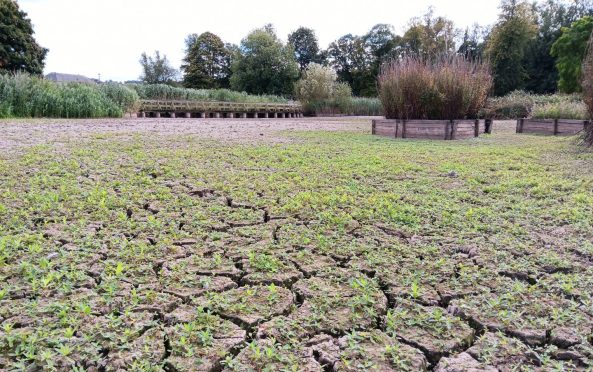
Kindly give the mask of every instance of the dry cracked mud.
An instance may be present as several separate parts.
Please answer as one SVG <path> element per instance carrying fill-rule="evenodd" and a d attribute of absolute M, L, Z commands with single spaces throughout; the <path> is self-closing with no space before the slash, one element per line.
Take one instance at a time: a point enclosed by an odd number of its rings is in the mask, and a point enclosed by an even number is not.
<path fill-rule="evenodd" d="M 442 371 L 587 370 L 593 367 L 593 209 L 592 172 L 584 174 L 577 169 L 593 169 L 593 156 L 572 150 L 568 139 L 513 135 L 513 123 L 498 123 L 492 136 L 450 143 L 380 139 L 370 136 L 368 118 L 294 119 L 290 120 L 45 120 L 0 122 L 0 364 L 0 370 L 177 371 L 260 371 L 283 370 L 314 371 Z"/>

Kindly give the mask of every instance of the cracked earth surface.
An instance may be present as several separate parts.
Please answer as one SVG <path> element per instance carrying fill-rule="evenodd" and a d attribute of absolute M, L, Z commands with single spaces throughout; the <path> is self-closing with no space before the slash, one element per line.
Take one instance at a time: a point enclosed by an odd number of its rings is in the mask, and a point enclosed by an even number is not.
<path fill-rule="evenodd" d="M 177 371 L 391 371 L 438 371 L 587 370 L 593 367 L 593 154 L 576 150 L 572 139 L 513 134 L 514 122 L 495 122 L 494 134 L 467 141 L 399 141 L 371 136 L 368 118 L 309 118 L 256 120 L 188 120 L 182 119 L 1 121 L 0 126 L 0 370 Z"/>

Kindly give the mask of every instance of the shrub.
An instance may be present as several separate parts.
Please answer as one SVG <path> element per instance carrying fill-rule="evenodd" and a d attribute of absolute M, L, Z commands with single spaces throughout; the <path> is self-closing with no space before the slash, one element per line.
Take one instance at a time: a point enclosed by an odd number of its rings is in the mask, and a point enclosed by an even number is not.
<path fill-rule="evenodd" d="M 587 108 L 584 102 L 573 102 L 567 101 L 565 102 L 539 104 L 535 104 L 532 111 L 532 117 L 540 119 L 567 119 L 586 120 L 589 116 Z"/>
<path fill-rule="evenodd" d="M 383 65 L 379 78 L 379 94 L 387 118 L 396 119 L 431 119 L 435 120 L 450 119 L 477 118 L 480 110 L 485 102 L 492 84 L 492 77 L 488 65 L 478 61 L 473 61 L 461 56 L 448 56 L 435 60 L 423 60 L 417 57 L 407 57 Z"/>
<path fill-rule="evenodd" d="M 336 87 L 337 74 L 332 69 L 316 63 L 311 63 L 303 73 L 302 77 L 295 85 L 295 94 L 297 98 L 302 104 L 306 105 L 312 102 L 333 99 Z"/>
<path fill-rule="evenodd" d="M 480 116 L 499 120 L 525 118 L 531 117 L 540 118 L 550 118 L 579 119 L 583 118 L 583 101 L 580 94 L 571 94 L 535 95 L 522 91 L 515 91 L 503 97 L 495 97 L 489 98 L 483 110 L 481 111 Z M 563 117 L 555 117 L 563 115 Z"/>
<path fill-rule="evenodd" d="M 493 119 L 508 119 L 525 118 L 530 116 L 534 105 L 534 100 L 532 96 L 525 92 L 521 91 L 514 91 L 502 97 L 489 98 L 486 103 L 484 108 L 481 113 L 480 116 Z"/>
<path fill-rule="evenodd" d="M 583 96 L 584 101 L 588 108 L 589 118 L 593 120 L 593 33 L 592 33 L 588 43 L 587 52 L 583 64 L 583 76 L 582 80 Z M 583 136 L 583 143 L 587 146 L 593 146 L 593 123 L 591 123 L 585 130 Z"/>

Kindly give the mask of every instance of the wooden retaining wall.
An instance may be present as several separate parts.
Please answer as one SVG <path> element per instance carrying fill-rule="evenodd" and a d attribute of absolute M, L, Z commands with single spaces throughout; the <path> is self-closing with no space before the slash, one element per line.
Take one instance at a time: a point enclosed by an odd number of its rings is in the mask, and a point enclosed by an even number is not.
<path fill-rule="evenodd" d="M 407 120 L 381 119 L 372 121 L 372 134 L 377 135 L 395 138 L 430 139 L 448 140 L 463 139 L 478 137 L 480 133 L 485 133 L 487 129 L 491 131 L 491 120 L 489 126 L 485 121 L 475 120 Z"/>
<path fill-rule="evenodd" d="M 158 117 L 165 116 L 175 118 L 173 117 L 224 118 L 269 118 L 302 117 L 302 106 L 297 103 L 277 104 L 279 103 L 247 103 L 200 101 L 163 100 L 142 100 L 138 115 L 138 117 Z"/>
<path fill-rule="evenodd" d="M 517 119 L 516 133 L 526 133 L 550 135 L 575 135 L 582 131 L 589 123 L 588 121 L 584 120 L 554 119 Z"/>

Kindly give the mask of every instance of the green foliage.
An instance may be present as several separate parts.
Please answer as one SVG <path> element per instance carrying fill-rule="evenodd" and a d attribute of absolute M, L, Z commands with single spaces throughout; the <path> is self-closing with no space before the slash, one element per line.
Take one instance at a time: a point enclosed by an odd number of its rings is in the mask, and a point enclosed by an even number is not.
<path fill-rule="evenodd" d="M 536 95 L 523 91 L 514 91 L 502 97 L 493 97 L 488 99 L 486 105 L 481 113 L 482 117 L 505 120 L 506 119 L 529 118 L 529 117 L 544 118 L 584 119 L 583 112 L 584 107 L 582 97 L 577 94 L 567 95 L 563 94 L 545 95 Z"/>
<path fill-rule="evenodd" d="M 181 67 L 184 72 L 183 83 L 185 87 L 203 89 L 226 88 L 229 86 L 231 55 L 220 38 L 216 35 L 209 32 L 205 32 L 198 36 L 194 34 L 188 37 L 186 43 L 187 44 L 186 55 L 183 61 L 184 63 Z"/>
<path fill-rule="evenodd" d="M 282 97 L 271 95 L 251 95 L 244 92 L 238 92 L 225 89 L 195 89 L 175 87 L 164 84 L 131 84 L 127 86 L 136 91 L 140 99 L 169 100 L 185 100 L 208 101 L 257 103 L 261 102 L 276 103 L 286 103 L 289 101 Z"/>
<path fill-rule="evenodd" d="M 138 96 L 134 91 L 120 84 L 114 84 L 96 85 L 77 83 L 59 84 L 26 74 L 0 74 L 0 117 L 35 117 L 78 118 L 120 117 L 126 112 L 134 111 L 138 104 Z"/>
<path fill-rule="evenodd" d="M 372 58 L 365 46 L 365 42 L 363 37 L 348 34 L 331 43 L 327 51 L 330 64 L 337 73 L 339 80 L 349 84 L 352 88 L 354 95 L 371 96 L 376 96 L 376 81 L 372 71 Z"/>
<path fill-rule="evenodd" d="M 556 64 L 559 74 L 558 88 L 563 92 L 570 93 L 582 91 L 580 85 L 582 69 L 582 63 L 586 50 L 588 41 L 593 30 L 593 17 L 587 16 L 573 23 L 570 28 L 562 28 L 562 34 L 552 46 L 551 53 L 556 59 Z"/>
<path fill-rule="evenodd" d="M 334 98 L 337 86 L 337 75 L 331 68 L 315 63 L 311 63 L 303 73 L 301 78 L 295 85 L 295 96 L 305 105 L 312 102 Z"/>
<path fill-rule="evenodd" d="M 139 105 L 139 97 L 136 91 L 122 84 L 109 82 L 111 83 L 105 83 L 98 86 L 99 90 L 108 98 L 112 101 L 116 103 L 122 109 L 124 113 L 134 112 L 138 109 Z"/>
<path fill-rule="evenodd" d="M 401 40 L 401 45 L 407 55 L 411 54 L 427 58 L 437 58 L 444 54 L 455 53 L 455 29 L 452 21 L 444 17 L 435 17 L 432 7 L 428 11 L 423 17 L 412 18 L 408 29 L 404 34 Z"/>
<path fill-rule="evenodd" d="M 300 27 L 295 31 L 288 35 L 288 42 L 294 50 L 296 59 L 302 73 L 310 63 L 322 63 L 322 57 L 320 54 L 320 50 L 314 30 L 304 27 Z"/>
<path fill-rule="evenodd" d="M 525 82 L 525 90 L 538 94 L 548 94 L 556 92 L 558 87 L 558 72 L 556 68 L 556 60 L 550 53 L 553 44 L 560 37 L 562 28 L 568 26 L 575 21 L 587 15 L 593 15 L 593 3 L 589 0 L 580 0 L 572 2 L 567 2 L 556 0 L 547 0 L 533 5 L 537 16 L 537 24 L 539 29 L 536 37 L 529 45 L 526 51 L 525 60 L 525 67 L 528 77 Z"/>
<path fill-rule="evenodd" d="M 526 1 L 504 0 L 501 6 L 502 13 L 490 36 L 486 51 L 486 56 L 490 61 L 494 78 L 494 95 L 503 95 L 515 90 L 520 89 L 524 86 L 527 74 L 524 64 L 526 49 L 537 33 L 537 28 L 531 6 Z"/>
<path fill-rule="evenodd" d="M 31 21 L 27 18 L 27 14 L 19 9 L 18 2 L 11 0 L 0 0 L 0 71 L 4 70 L 13 72 L 22 71 L 34 74 L 42 74 L 44 66 L 44 62 L 48 49 L 41 47 L 36 41 L 33 36 L 34 33 Z"/>
<path fill-rule="evenodd" d="M 589 118 L 593 120 L 593 32 L 588 43 L 587 53 L 583 63 L 583 78 L 582 80 L 583 96 L 584 101 L 588 108 L 589 114 Z M 590 124 L 586 129 L 583 138 L 583 142 L 588 146 L 593 146 L 593 125 Z"/>
<path fill-rule="evenodd" d="M 386 117 L 392 119 L 444 119 L 449 120 L 471 118 L 477 118 L 486 100 L 492 84 L 492 79 L 488 65 L 477 61 L 473 61 L 461 56 L 444 57 L 436 61 L 426 61 L 416 57 L 406 57 L 383 66 L 379 81 L 380 98 L 382 102 Z"/>
<path fill-rule="evenodd" d="M 331 99 L 312 102 L 305 106 L 306 113 L 318 116 L 331 115 L 369 116 L 383 116 L 383 109 L 381 102 L 378 98 L 356 97 L 349 97 L 345 99 Z"/>
<path fill-rule="evenodd" d="M 253 31 L 242 41 L 240 48 L 241 52 L 233 62 L 232 68 L 231 86 L 233 90 L 243 91 L 253 94 L 264 94 L 287 95 L 292 94 L 299 72 L 298 65 L 295 59 L 294 52 L 290 46 L 283 45 L 270 25 Z"/>
<path fill-rule="evenodd" d="M 143 52 L 139 61 L 142 67 L 142 74 L 140 78 L 144 83 L 151 84 L 170 84 L 174 82 L 178 75 L 178 71 L 171 66 L 169 61 L 165 55 L 161 56 L 159 51 L 155 51 L 154 56 L 149 56 Z"/>
<path fill-rule="evenodd" d="M 532 112 L 532 117 L 542 119 L 566 119 L 585 120 L 589 118 L 589 114 L 587 110 L 587 106 L 581 101 L 577 102 L 563 102 L 540 104 L 534 105 Z"/>

